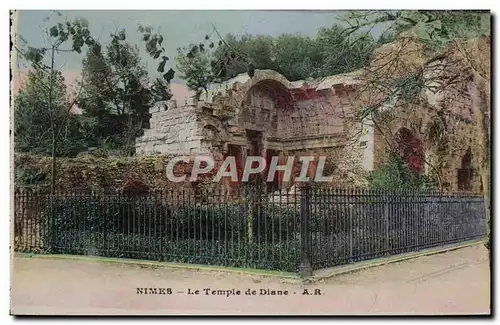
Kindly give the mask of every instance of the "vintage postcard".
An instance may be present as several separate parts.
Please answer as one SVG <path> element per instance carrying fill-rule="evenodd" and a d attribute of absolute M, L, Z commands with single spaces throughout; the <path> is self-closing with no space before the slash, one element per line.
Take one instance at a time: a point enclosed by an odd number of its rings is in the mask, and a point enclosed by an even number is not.
<path fill-rule="evenodd" d="M 218 11 L 192 10 L 12 10 L 11 17 L 11 278 L 10 315 L 491 315 L 490 278 L 491 108 L 491 12 L 468 10 L 333 10 Z"/>

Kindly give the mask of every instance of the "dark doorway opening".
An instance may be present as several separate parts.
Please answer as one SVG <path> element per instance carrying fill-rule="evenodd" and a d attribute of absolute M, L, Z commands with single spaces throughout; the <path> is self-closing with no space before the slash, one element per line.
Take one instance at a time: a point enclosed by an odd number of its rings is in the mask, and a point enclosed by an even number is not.
<path fill-rule="evenodd" d="M 424 152 L 422 142 L 416 137 L 413 134 L 410 130 L 405 128 L 402 128 L 396 133 L 395 138 L 396 148 L 399 153 L 400 157 L 404 160 L 407 165 L 414 173 L 418 174 L 422 174 L 424 170 Z"/>
<path fill-rule="evenodd" d="M 457 176 L 458 190 L 463 191 L 472 191 L 472 182 L 474 171 L 472 167 L 471 160 L 472 162 L 472 155 L 470 147 L 462 158 L 461 164 L 461 168 L 458 169 Z"/>
<path fill-rule="evenodd" d="M 267 191 L 270 192 L 278 191 L 280 189 L 281 181 L 281 180 L 283 176 L 283 172 L 277 170 L 274 176 L 271 181 L 267 181 L 266 183 L 267 187 Z M 266 181 L 269 174 L 269 167 L 271 163 L 273 157 L 279 157 L 279 152 L 275 150 L 267 150 L 266 153 L 266 174 L 265 172 Z M 278 159 L 278 163 L 279 165 L 279 161 Z"/>
<path fill-rule="evenodd" d="M 263 156 L 263 149 L 262 132 L 253 130 L 246 130 L 247 140 L 251 147 L 247 151 L 247 156 Z M 256 185 L 261 185 L 263 181 L 262 173 L 257 174 L 249 174 L 249 183 Z M 258 162 L 254 162 L 251 167 L 253 168 L 257 167 Z"/>

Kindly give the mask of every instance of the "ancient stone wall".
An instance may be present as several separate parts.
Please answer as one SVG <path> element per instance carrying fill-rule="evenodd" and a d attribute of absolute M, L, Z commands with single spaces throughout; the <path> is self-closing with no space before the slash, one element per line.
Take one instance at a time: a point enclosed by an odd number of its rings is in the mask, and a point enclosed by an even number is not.
<path fill-rule="evenodd" d="M 172 156 L 152 156 L 99 158 L 91 156 L 83 156 L 75 158 L 59 158 L 55 161 L 58 173 L 56 181 L 56 190 L 61 191 L 87 191 L 92 190 L 97 191 L 102 190 L 115 191 L 119 192 L 128 180 L 136 180 L 144 184 L 151 190 L 166 190 L 192 187 L 188 182 L 175 183 L 167 179 L 166 167 Z M 30 187 L 46 189 L 50 189 L 51 158 L 44 156 L 35 156 L 24 154 L 16 154 L 14 164 L 16 175 L 15 183 L 16 187 Z M 178 162 L 175 166 L 173 173 L 178 177 L 190 169 Z"/>
<path fill-rule="evenodd" d="M 326 136 L 342 133 L 344 131 L 342 121 L 340 117 L 336 115 L 336 110 L 341 104 L 339 99 L 331 100 L 325 94 L 321 97 L 297 101 L 295 109 L 287 111 L 281 111 L 279 117 L 279 122 L 278 136 L 283 139 L 291 138 L 304 137 L 308 138 Z"/>
<path fill-rule="evenodd" d="M 442 189 L 453 191 L 466 190 L 465 187 L 459 185 L 459 174 L 463 168 L 471 168 L 470 186 L 467 190 L 476 192 L 481 191 L 481 183 L 479 175 L 479 163 L 481 155 L 478 147 L 474 145 L 475 130 L 470 117 L 447 112 L 444 129 L 432 130 L 433 120 L 436 115 L 436 108 L 426 104 L 406 107 L 392 112 L 386 112 L 377 123 L 382 132 L 374 129 L 374 145 L 373 156 L 375 168 L 380 167 L 386 160 L 390 152 L 390 145 L 392 145 L 398 130 L 406 129 L 422 142 L 424 150 L 424 171 L 426 175 L 437 177 Z M 470 166 L 463 166 L 462 160 L 469 150 L 471 157 Z M 464 103 L 454 106 L 453 102 L 449 102 L 455 109 Z M 439 140 L 434 139 L 439 135 Z M 433 132 L 439 133 L 433 136 Z"/>
<path fill-rule="evenodd" d="M 150 129 L 146 129 L 143 136 L 136 140 L 136 154 L 141 155 L 167 154 L 180 155 L 189 155 L 192 149 L 200 149 L 202 136 L 199 132 L 196 115 L 196 107 L 187 103 L 178 107 L 177 101 L 169 101 L 167 102 L 159 102 L 150 109 L 151 118 L 150 119 Z"/>

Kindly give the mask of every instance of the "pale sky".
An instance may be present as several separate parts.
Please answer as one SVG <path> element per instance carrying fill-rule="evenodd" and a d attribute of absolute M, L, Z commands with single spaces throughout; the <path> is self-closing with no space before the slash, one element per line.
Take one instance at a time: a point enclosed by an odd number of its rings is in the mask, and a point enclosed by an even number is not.
<path fill-rule="evenodd" d="M 20 10 L 18 18 L 18 33 L 27 41 L 30 46 L 37 47 L 44 46 L 45 42 L 44 35 L 46 28 L 66 17 L 71 20 L 80 17 L 87 18 L 92 34 L 106 42 L 109 38 L 109 34 L 122 29 L 126 30 L 128 40 L 133 44 L 138 44 L 140 48 L 145 48 L 136 29 L 139 24 L 148 25 L 162 33 L 165 39 L 163 43 L 169 57 L 171 66 L 175 70 L 173 58 L 177 48 L 186 46 L 190 43 L 198 43 L 204 40 L 204 36 L 212 32 L 212 23 L 216 26 L 219 32 L 224 36 L 229 32 L 238 35 L 246 33 L 255 35 L 260 34 L 277 36 L 284 33 L 300 34 L 308 36 L 314 36 L 320 27 L 329 27 L 338 22 L 337 17 L 342 13 L 337 11 L 177 11 L 125 10 L 121 11 L 111 10 L 87 10 L 61 11 L 63 16 L 59 17 L 51 11 L 33 10 Z M 61 54 L 56 63 L 58 68 L 63 66 L 62 71 L 79 72 L 84 54 Z M 156 63 L 143 52 L 143 61 L 146 66 L 151 77 L 157 76 Z M 51 17 L 51 22 L 44 22 L 44 17 Z M 212 39 L 217 40 L 215 33 Z"/>

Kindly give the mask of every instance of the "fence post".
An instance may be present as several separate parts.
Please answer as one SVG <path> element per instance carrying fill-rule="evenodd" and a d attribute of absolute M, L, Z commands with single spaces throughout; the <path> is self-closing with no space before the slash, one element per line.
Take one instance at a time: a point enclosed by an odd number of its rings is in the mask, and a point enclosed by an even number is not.
<path fill-rule="evenodd" d="M 384 212 L 385 232 L 386 233 L 385 240 L 385 256 L 389 256 L 390 255 L 389 248 L 389 223 L 390 209 L 390 205 L 389 200 L 393 200 L 393 193 L 389 191 L 388 193 L 387 191 L 382 193 L 382 200 L 384 207 Z"/>
<path fill-rule="evenodd" d="M 55 212 L 54 205 L 55 191 L 51 191 L 50 196 L 50 203 L 51 207 L 50 210 L 49 227 L 50 235 L 49 233 L 50 242 L 49 249 L 50 253 L 55 253 L 55 249 L 54 245 L 56 240 L 55 241 L 56 236 L 55 231 Z"/>
<path fill-rule="evenodd" d="M 301 251 L 301 260 L 299 266 L 299 274 L 303 277 L 312 276 L 311 255 L 311 244 L 310 221 L 310 190 L 307 185 L 303 190 L 301 194 L 300 201 L 300 229 Z"/>
<path fill-rule="evenodd" d="M 343 194 L 342 198 L 343 204 L 347 206 L 348 211 L 347 215 L 349 224 L 349 243 L 348 241 L 349 249 L 349 263 L 352 263 L 354 261 L 353 238 L 354 233 L 353 226 L 353 219 L 355 215 L 354 213 L 351 213 L 351 210 L 354 210 L 354 204 L 352 204 L 352 201 L 355 201 L 354 194 L 352 190 L 353 189 L 348 188 L 347 191 L 342 191 L 341 193 Z"/>
<path fill-rule="evenodd" d="M 23 201 L 24 197 L 24 192 L 21 187 L 15 194 L 15 203 L 16 205 L 14 209 L 15 234 L 14 238 L 18 240 L 14 248 L 23 247 L 24 233 L 23 235 L 24 227 L 24 213 L 25 205 Z"/>

